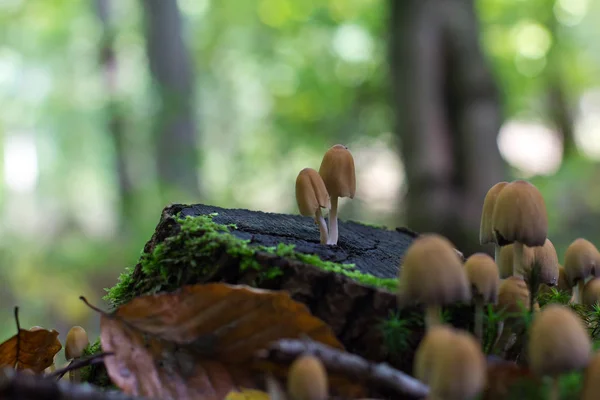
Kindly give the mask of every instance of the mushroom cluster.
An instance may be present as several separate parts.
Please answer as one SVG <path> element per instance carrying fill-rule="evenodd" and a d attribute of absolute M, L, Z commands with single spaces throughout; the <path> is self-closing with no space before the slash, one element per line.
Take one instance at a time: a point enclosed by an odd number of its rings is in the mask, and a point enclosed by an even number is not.
<path fill-rule="evenodd" d="M 320 244 L 337 245 L 339 237 L 338 226 L 338 199 L 344 197 L 353 199 L 356 191 L 356 184 L 354 160 L 350 152 L 346 146 L 339 144 L 333 146 L 325 153 L 318 172 L 310 167 L 302 169 L 296 179 L 296 199 L 301 215 L 313 217 L 320 230 Z M 321 210 L 323 208 L 329 210 L 328 223 L 327 225 Z"/>

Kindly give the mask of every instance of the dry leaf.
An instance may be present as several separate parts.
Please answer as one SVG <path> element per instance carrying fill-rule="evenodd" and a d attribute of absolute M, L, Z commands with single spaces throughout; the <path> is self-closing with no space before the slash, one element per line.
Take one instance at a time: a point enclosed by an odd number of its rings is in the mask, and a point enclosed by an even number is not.
<path fill-rule="evenodd" d="M 101 315 L 101 339 L 103 350 L 116 354 L 105 359 L 107 370 L 113 382 L 127 394 L 165 399 L 185 399 L 219 400 L 224 399 L 228 393 L 239 388 L 257 388 L 252 371 L 253 357 L 257 350 L 263 349 L 272 341 L 283 338 L 295 338 L 305 335 L 315 340 L 336 348 L 343 348 L 328 325 L 311 314 L 306 306 L 292 300 L 288 293 L 283 291 L 270 291 L 223 284 L 185 286 L 176 293 L 152 295 L 139 297 L 120 307 L 114 313 Z"/>
<path fill-rule="evenodd" d="M 256 390 L 247 389 L 243 389 L 240 391 L 232 391 L 226 396 L 225 400 L 271 400 L 268 394 L 262 391 Z"/>
<path fill-rule="evenodd" d="M 41 373 L 53 364 L 54 356 L 60 351 L 62 347 L 58 338 L 59 333 L 54 330 L 41 329 L 33 331 L 20 329 L 18 334 L 12 337 L 0 345 L 0 366 L 8 366 L 20 370 L 29 369 L 37 373 Z"/>

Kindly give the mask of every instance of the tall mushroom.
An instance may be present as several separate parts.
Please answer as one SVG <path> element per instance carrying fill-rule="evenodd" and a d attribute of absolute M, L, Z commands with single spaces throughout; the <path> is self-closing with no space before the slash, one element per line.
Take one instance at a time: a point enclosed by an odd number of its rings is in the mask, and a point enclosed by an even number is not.
<path fill-rule="evenodd" d="M 76 360 L 82 356 L 85 349 L 89 344 L 88 336 L 85 330 L 80 326 L 74 326 L 69 331 L 65 343 L 65 357 L 67 361 Z M 75 383 L 79 383 L 81 379 L 80 374 L 80 369 L 69 371 L 69 377 L 71 382 Z"/>
<path fill-rule="evenodd" d="M 311 355 L 302 355 L 295 360 L 290 367 L 288 375 L 287 384 L 288 393 L 291 400 L 326 400 L 328 397 L 328 380 L 326 371 L 323 365 L 319 359 Z"/>
<path fill-rule="evenodd" d="M 425 304 L 425 320 L 427 329 L 441 323 L 441 306 L 459 302 L 467 302 L 472 298 L 466 274 L 461 261 L 454 248 L 448 239 L 436 234 L 423 234 L 414 240 L 406 252 L 399 273 L 398 300 L 400 307 L 410 302 Z"/>
<path fill-rule="evenodd" d="M 356 184 L 354 160 L 350 152 L 346 146 L 338 144 L 331 147 L 325 154 L 319 169 L 319 173 L 323 180 L 331 199 L 331 209 L 329 215 L 329 238 L 326 244 L 335 245 L 338 243 L 338 198 L 343 197 L 347 197 L 353 200 L 356 189 Z"/>
<path fill-rule="evenodd" d="M 496 304 L 498 296 L 498 289 L 500 280 L 497 266 L 493 259 L 485 253 L 477 253 L 470 256 L 466 261 L 464 266 L 466 271 L 467 277 L 471 285 L 472 291 L 472 295 L 475 305 L 475 325 L 474 332 L 479 341 L 482 342 L 483 332 L 484 304 Z"/>
<path fill-rule="evenodd" d="M 582 297 L 586 279 L 593 275 L 600 276 L 600 253 L 594 245 L 586 239 L 578 238 L 570 244 L 565 253 L 564 266 L 567 280 L 572 289 L 576 285 L 577 289 L 574 294 L 576 303 L 580 303 Z"/>
<path fill-rule="evenodd" d="M 301 215 L 313 217 L 320 230 L 320 240 L 321 244 L 326 244 L 328 237 L 328 232 L 324 217 L 321 212 L 321 208 L 325 208 L 329 209 L 331 207 L 330 198 L 324 183 L 317 171 L 311 168 L 304 168 L 298 175 L 296 181 L 296 198 L 299 210 Z"/>
<path fill-rule="evenodd" d="M 560 395 L 559 390 L 559 378 L 561 374 L 585 368 L 590 360 L 592 352 L 592 343 L 585 325 L 576 313 L 566 306 L 555 304 L 545 306 L 534 319 L 530 331 L 530 336 L 528 344 L 529 364 L 532 371 L 540 376 L 550 376 L 553 380 L 553 385 L 550 396 L 550 400 L 558 400 Z"/>
<path fill-rule="evenodd" d="M 482 208 L 482 214 L 480 224 L 480 244 L 482 245 L 490 243 L 494 243 L 495 249 L 495 262 L 499 263 L 499 254 L 501 246 L 498 245 L 496 237 L 493 230 L 493 213 L 497 197 L 500 192 L 505 186 L 509 184 L 508 182 L 499 182 L 490 188 L 485 196 Z"/>
<path fill-rule="evenodd" d="M 498 195 L 494 209 L 492 227 L 497 239 L 497 243 L 501 246 L 514 243 L 514 258 L 513 275 L 524 277 L 522 261 L 523 261 L 523 247 L 528 246 L 532 247 L 543 246 L 546 240 L 548 228 L 548 222 L 545 202 L 539 190 L 531 183 L 521 180 L 517 180 L 505 186 Z"/>

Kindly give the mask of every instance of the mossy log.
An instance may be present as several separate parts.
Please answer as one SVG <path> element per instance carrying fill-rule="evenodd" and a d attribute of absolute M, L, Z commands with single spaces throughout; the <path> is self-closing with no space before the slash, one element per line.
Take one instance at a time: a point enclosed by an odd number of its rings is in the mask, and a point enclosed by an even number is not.
<path fill-rule="evenodd" d="M 398 310 L 394 291 L 402 258 L 407 248 L 419 234 L 404 228 L 390 229 L 369 226 L 354 222 L 339 222 L 340 239 L 337 246 L 320 245 L 319 231 L 312 219 L 295 215 L 275 214 L 239 209 L 227 209 L 204 205 L 173 205 L 164 209 L 160 220 L 152 237 L 147 243 L 139 263 L 121 277 L 120 282 L 110 290 L 107 299 L 115 307 L 136 296 L 163 291 L 172 291 L 184 285 L 211 282 L 224 282 L 232 284 L 244 284 L 267 289 L 279 289 L 288 291 L 294 299 L 307 305 L 312 313 L 329 324 L 348 351 L 377 362 L 387 362 L 402 370 L 411 372 L 413 353 L 423 333 L 422 312 L 417 308 Z M 468 328 L 472 317 L 472 310 L 469 306 L 453 308 L 452 324 Z"/>

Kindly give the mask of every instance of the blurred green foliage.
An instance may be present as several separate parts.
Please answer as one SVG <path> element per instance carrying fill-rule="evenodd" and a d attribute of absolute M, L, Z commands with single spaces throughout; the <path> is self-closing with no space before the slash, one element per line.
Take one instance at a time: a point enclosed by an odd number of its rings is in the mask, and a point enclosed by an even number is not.
<path fill-rule="evenodd" d="M 6 178 L 0 186 L 0 321 L 10 321 L 13 305 L 21 306 L 22 326 L 42 325 L 60 331 L 62 341 L 71 325 L 86 326 L 92 339 L 98 334 L 98 318 L 77 299 L 84 294 L 94 304 L 101 304 L 104 288 L 113 286 L 124 267 L 134 265 L 164 206 L 157 201 L 150 118 L 155 108 L 144 46 L 142 1 L 112 0 L 113 29 L 118 64 L 118 87 L 115 93 L 108 93 L 99 64 L 102 29 L 91 0 L 0 0 L 0 151 L 5 152 L 0 172 Z M 297 172 L 307 166 L 318 167 L 324 149 L 337 142 L 375 151 L 358 165 L 359 179 L 375 179 L 374 175 L 360 175 L 361 168 L 394 148 L 387 61 L 387 3 L 384 0 L 179 0 L 184 19 L 184 35 L 195 62 L 201 164 L 190 168 L 199 168 L 203 193 L 199 201 L 227 207 L 239 206 L 267 211 L 296 212 L 291 190 Z M 502 92 L 505 119 L 523 118 L 547 123 L 552 120 L 545 106 L 550 65 L 559 69 L 571 106 L 576 109 L 580 96 L 600 84 L 600 41 L 594 39 L 600 4 L 589 0 L 477 0 L 477 12 L 481 20 L 481 41 Z M 600 170 L 595 162 L 578 155 L 566 160 L 555 176 L 532 177 L 548 202 L 552 239 L 561 257 L 570 241 L 582 235 L 599 244 Z M 118 177 L 115 170 L 115 150 L 110 139 L 108 98 L 116 99 L 126 117 L 126 154 L 129 173 L 135 185 L 136 214 L 131 216 L 126 236 L 118 233 Z M 8 148 L 15 152 L 14 138 L 29 138 L 35 144 L 35 169 L 30 162 L 16 169 L 34 171 L 35 185 L 26 190 L 8 184 Z M 401 204 L 384 205 L 357 198 L 343 207 L 343 219 L 356 218 L 369 223 L 393 225 L 403 222 L 399 219 Z M 3 323 L 0 332 L 6 338 L 15 331 L 10 323 Z M 381 188 L 393 186 L 385 175 Z M 514 168 L 513 178 L 523 174 Z"/>

